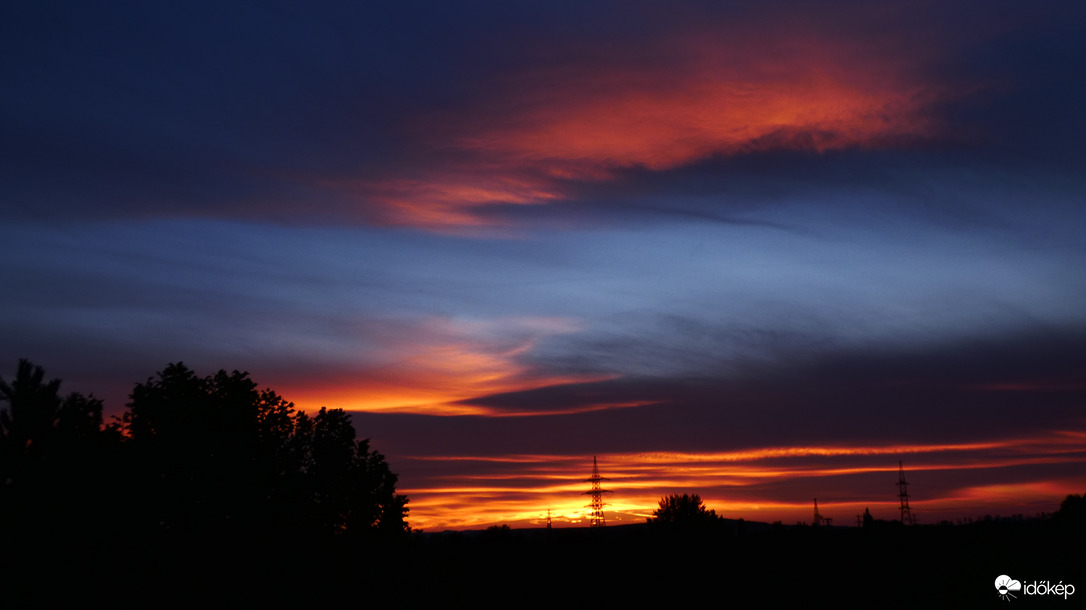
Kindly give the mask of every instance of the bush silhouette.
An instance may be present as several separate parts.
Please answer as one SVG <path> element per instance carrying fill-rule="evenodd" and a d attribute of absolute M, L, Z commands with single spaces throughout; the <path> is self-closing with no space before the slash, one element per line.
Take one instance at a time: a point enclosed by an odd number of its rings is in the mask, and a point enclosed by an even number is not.
<path fill-rule="evenodd" d="M 649 523 L 657 525 L 685 527 L 709 525 L 720 520 L 714 510 L 707 509 L 699 495 L 695 494 L 673 494 L 660 499 L 659 506 L 654 512 L 653 517 L 648 519 Z"/>

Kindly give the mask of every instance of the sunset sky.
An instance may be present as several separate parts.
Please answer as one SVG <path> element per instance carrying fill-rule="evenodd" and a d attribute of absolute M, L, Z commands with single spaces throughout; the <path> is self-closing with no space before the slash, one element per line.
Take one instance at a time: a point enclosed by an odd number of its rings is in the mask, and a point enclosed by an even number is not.
<path fill-rule="evenodd" d="M 93 393 L 119 414 L 133 385 L 178 360 L 202 374 L 239 368 L 305 410 L 336 406 L 353 411 L 359 433 L 385 454 L 411 502 L 410 526 L 427 530 L 539 524 L 550 508 L 556 525 L 583 525 L 593 455 L 606 478 L 608 524 L 643 520 L 665 493 L 697 493 L 724 517 L 790 522 L 811 519 L 812 499 L 837 524 L 852 524 L 866 506 L 877 518 L 897 518 L 898 462 L 904 463 L 918 521 L 1053 511 L 1064 496 L 1086 487 L 1086 3 L 1009 1 L 827 2 L 4 2 L 0 13 L 0 376 L 10 380 L 22 356 L 64 380 L 63 390 Z"/>

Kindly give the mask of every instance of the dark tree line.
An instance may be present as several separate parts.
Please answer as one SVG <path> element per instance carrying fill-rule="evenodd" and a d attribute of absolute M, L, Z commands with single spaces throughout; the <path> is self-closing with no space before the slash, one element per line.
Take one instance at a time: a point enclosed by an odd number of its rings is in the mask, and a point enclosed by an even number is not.
<path fill-rule="evenodd" d="M 396 478 L 382 456 L 358 438 L 348 415 L 341 409 L 323 409 L 311 417 L 268 389 L 260 389 L 247 373 L 222 371 L 203 378 L 178 362 L 133 388 L 124 415 L 105 425 L 100 400 L 74 393 L 61 397 L 59 380 L 46 381 L 44 370 L 22 359 L 12 381 L 0 380 L 0 514 L 8 540 L 37 542 L 50 537 L 97 534 L 103 537 L 219 539 L 242 536 L 304 539 L 388 535 L 406 533 L 407 498 L 395 492 Z"/>

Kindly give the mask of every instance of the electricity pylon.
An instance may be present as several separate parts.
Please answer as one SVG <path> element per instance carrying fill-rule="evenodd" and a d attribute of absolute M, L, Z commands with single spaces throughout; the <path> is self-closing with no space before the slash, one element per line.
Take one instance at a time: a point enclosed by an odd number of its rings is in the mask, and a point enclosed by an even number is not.
<path fill-rule="evenodd" d="M 589 506 L 591 509 L 591 514 L 590 527 L 603 527 L 606 525 L 604 516 L 602 495 L 605 493 L 613 493 L 609 490 L 605 490 L 601 488 L 600 482 L 608 479 L 600 476 L 596 458 L 594 455 L 592 474 L 590 478 L 584 481 L 592 483 L 591 489 L 583 494 L 591 496 L 591 502 Z"/>

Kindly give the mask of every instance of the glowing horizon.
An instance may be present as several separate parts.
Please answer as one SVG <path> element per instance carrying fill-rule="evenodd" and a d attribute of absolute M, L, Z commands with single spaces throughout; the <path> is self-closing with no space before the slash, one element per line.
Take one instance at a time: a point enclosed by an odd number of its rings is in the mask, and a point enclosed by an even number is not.
<path fill-rule="evenodd" d="M 0 223 L 0 376 L 26 357 L 76 391 L 103 399 L 107 416 L 122 414 L 132 387 L 177 361 L 202 375 L 237 369 L 305 411 L 342 407 L 399 476 L 398 487 L 412 499 L 411 525 L 424 529 L 538 521 L 550 506 L 563 523 L 584 520 L 583 481 L 593 454 L 610 480 L 613 521 L 643 519 L 665 493 L 695 492 L 725 517 L 805 521 L 811 499 L 840 524 L 864 503 L 893 514 L 897 460 L 904 461 L 920 518 L 1045 510 L 1086 486 L 1080 471 L 1086 444 L 1086 264 L 1083 160 L 1086 47 L 1075 2 L 1027 3 L 1002 11 L 980 2 L 681 2 L 673 3 L 306 4 L 225 3 L 210 14 L 197 5 L 9 3 L 0 22 L 4 34 L 0 200 L 6 222 Z"/>
<path fill-rule="evenodd" d="M 651 515 L 660 498 L 671 493 L 696 493 L 721 516 L 752 521 L 809 522 L 813 498 L 818 497 L 820 512 L 840 525 L 850 525 L 855 516 L 870 506 L 876 518 L 893 520 L 897 506 L 898 457 L 905 457 L 906 478 L 911 482 L 910 506 L 924 524 L 990 514 L 1032 514 L 1054 511 L 1063 497 L 1086 486 L 1086 478 L 1076 475 L 1069 478 L 1006 484 L 948 486 L 939 480 L 939 473 L 959 474 L 966 471 L 1007 469 L 1038 464 L 1086 464 L 1086 449 L 1063 431 L 1041 437 L 1005 439 L 993 442 L 958 445 L 765 448 L 761 450 L 721 453 L 643 454 L 611 454 L 597 456 L 607 490 L 605 512 L 610 523 L 630 523 Z M 435 486 L 406 488 L 402 492 L 412 498 L 411 526 L 425 530 L 470 529 L 503 523 L 525 524 L 540 523 L 550 509 L 552 521 L 559 527 L 583 525 L 588 514 L 585 457 L 563 455 L 504 456 L 409 456 L 408 461 L 439 461 L 456 460 L 516 466 L 514 471 L 452 476 L 459 484 L 439 485 L 446 477 L 433 477 Z M 834 479 L 884 473 L 885 489 L 881 496 L 843 490 Z M 843 456 L 864 458 L 864 465 L 833 465 L 823 460 Z M 819 464 L 796 463 L 803 458 L 818 458 Z M 871 485 L 866 482 L 858 488 L 870 494 Z M 704 468 L 690 468 L 690 464 L 713 464 Z M 810 478 L 829 479 L 821 484 L 810 482 Z M 807 499 L 803 491 L 815 493 Z"/>

